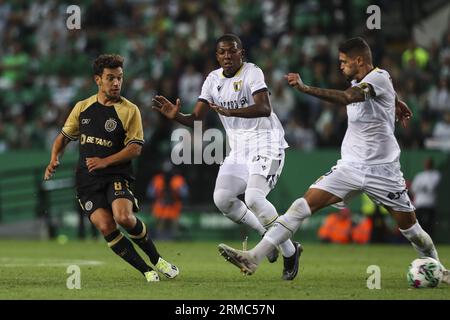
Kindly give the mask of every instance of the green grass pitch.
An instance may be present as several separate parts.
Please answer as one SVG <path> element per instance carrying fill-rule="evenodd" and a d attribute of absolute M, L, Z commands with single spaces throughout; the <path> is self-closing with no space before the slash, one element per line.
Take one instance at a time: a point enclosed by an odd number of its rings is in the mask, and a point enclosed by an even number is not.
<path fill-rule="evenodd" d="M 113 299 L 204 300 L 217 299 L 246 300 L 250 299 L 273 300 L 328 299 L 450 299 L 450 286 L 443 284 L 434 289 L 409 289 L 406 280 L 407 265 L 415 258 L 415 252 L 410 245 L 340 245 L 304 244 L 305 250 L 301 258 L 300 272 L 295 280 L 289 282 L 281 280 L 282 259 L 271 265 L 265 260 L 253 276 L 243 276 L 236 267 L 228 263 L 218 254 L 216 242 L 156 242 L 160 252 L 168 260 L 179 266 L 181 273 L 176 279 L 170 280 L 164 278 L 158 283 L 147 283 L 139 273 L 120 259 L 101 241 L 70 241 L 63 245 L 56 242 L 22 241 L 2 240 L 0 244 L 0 299 Z M 66 282 L 69 276 L 67 266 L 72 264 L 79 265 L 81 272 L 81 289 L 67 289 Z M 367 279 L 370 275 L 366 269 L 371 265 L 378 265 L 381 270 L 381 289 L 367 289 Z M 440 245 L 438 249 L 442 262 L 450 266 L 450 246 Z M 236 247 L 242 246 L 240 242 L 226 243 Z M 255 243 L 248 243 L 251 248 Z"/>

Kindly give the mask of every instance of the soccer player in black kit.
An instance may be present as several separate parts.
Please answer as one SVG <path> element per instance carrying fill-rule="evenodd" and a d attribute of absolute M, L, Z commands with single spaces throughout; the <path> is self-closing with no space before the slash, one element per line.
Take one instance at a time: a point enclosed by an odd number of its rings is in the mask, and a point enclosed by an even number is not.
<path fill-rule="evenodd" d="M 139 156 L 144 142 L 141 116 L 138 107 L 120 95 L 123 78 L 123 58 L 118 55 L 103 54 L 99 56 L 93 63 L 94 78 L 98 88 L 98 93 L 76 104 L 66 121 L 63 128 L 53 143 L 50 162 L 45 171 L 44 181 L 51 178 L 59 164 L 59 159 L 68 143 L 79 139 L 79 159 L 76 172 L 76 186 L 78 200 L 84 212 L 104 237 L 109 246 L 115 253 L 142 273 L 149 282 L 159 281 L 159 274 L 149 266 L 136 251 L 131 241 L 118 229 L 117 223 L 126 230 L 132 240 L 146 253 L 157 270 L 168 278 L 175 278 L 179 272 L 178 268 L 162 258 L 159 254 L 147 231 L 146 225 L 133 214 L 139 210 L 137 201 L 130 189 L 129 182 L 134 180 L 132 175 L 131 160 Z"/>

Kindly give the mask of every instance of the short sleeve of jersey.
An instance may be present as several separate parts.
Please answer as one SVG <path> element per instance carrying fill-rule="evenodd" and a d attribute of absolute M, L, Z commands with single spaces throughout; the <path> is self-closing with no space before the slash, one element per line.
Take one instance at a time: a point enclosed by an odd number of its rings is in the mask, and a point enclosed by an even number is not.
<path fill-rule="evenodd" d="M 357 85 L 364 93 L 366 100 L 371 98 L 378 97 L 382 96 L 387 91 L 390 86 L 390 78 L 388 74 L 382 71 L 374 70 L 369 74 L 365 77 L 361 83 Z"/>
<path fill-rule="evenodd" d="M 264 79 L 264 75 L 262 71 L 259 67 L 255 66 L 253 67 L 249 73 L 249 84 L 252 95 L 264 89 L 268 89 Z"/>
<path fill-rule="evenodd" d="M 142 145 L 144 143 L 143 132 L 142 121 L 140 112 L 137 106 L 133 106 L 133 108 L 130 112 L 130 115 L 127 120 L 124 127 L 126 134 L 124 145 L 127 145 L 131 143 L 137 143 Z"/>
<path fill-rule="evenodd" d="M 80 135 L 79 128 L 79 117 L 81 112 L 82 104 L 81 102 L 78 102 L 72 110 L 67 119 L 61 131 L 62 134 L 69 139 L 73 141 L 78 139 L 79 135 Z"/>
<path fill-rule="evenodd" d="M 201 93 L 198 99 L 201 100 L 203 100 L 209 102 L 213 102 L 213 99 L 211 93 L 213 91 L 211 91 L 213 84 L 213 78 L 211 74 L 210 74 L 203 83 Z"/>

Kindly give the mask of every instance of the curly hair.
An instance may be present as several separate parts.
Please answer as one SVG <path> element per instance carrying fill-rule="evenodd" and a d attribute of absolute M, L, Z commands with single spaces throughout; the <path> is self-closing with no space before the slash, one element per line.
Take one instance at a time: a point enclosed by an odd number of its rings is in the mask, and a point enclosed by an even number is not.
<path fill-rule="evenodd" d="M 114 69 L 114 68 L 123 67 L 124 58 L 121 56 L 117 54 L 103 54 L 98 57 L 94 60 L 93 67 L 94 75 L 98 75 L 100 76 L 102 75 L 105 68 L 109 68 Z"/>

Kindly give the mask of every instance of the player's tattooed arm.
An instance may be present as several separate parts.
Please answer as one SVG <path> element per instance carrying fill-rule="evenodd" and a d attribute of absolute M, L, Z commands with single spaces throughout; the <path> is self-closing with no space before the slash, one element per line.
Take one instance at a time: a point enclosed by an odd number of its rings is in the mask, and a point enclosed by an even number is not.
<path fill-rule="evenodd" d="M 400 121 L 402 125 L 405 129 L 407 126 L 409 121 L 413 115 L 412 112 L 409 108 L 406 103 L 400 100 L 396 94 L 395 101 L 396 121 Z"/>
<path fill-rule="evenodd" d="M 168 99 L 163 96 L 155 96 L 152 100 L 153 104 L 152 108 L 160 113 L 167 118 L 179 122 L 179 123 L 189 127 L 194 127 L 194 121 L 202 121 L 206 115 L 208 111 L 208 102 L 203 100 L 198 100 L 191 114 L 184 114 L 180 112 L 181 104 L 180 98 L 176 100 L 175 104 L 171 103 Z"/>
<path fill-rule="evenodd" d="M 294 87 L 300 91 L 305 93 L 330 102 L 345 105 L 357 102 L 365 101 L 367 98 L 367 92 L 362 88 L 358 86 L 350 88 L 344 91 L 340 90 L 329 89 L 325 89 L 314 87 L 309 86 L 304 84 L 299 74 L 295 73 L 290 73 L 285 76 L 290 86 Z M 369 90 L 372 89 L 368 87 Z"/>
<path fill-rule="evenodd" d="M 212 109 L 221 115 L 230 117 L 253 118 L 266 117 L 270 116 L 271 112 L 271 106 L 269 96 L 267 90 L 263 90 L 253 95 L 254 104 L 244 108 L 229 109 L 212 103 L 209 104 Z"/>

